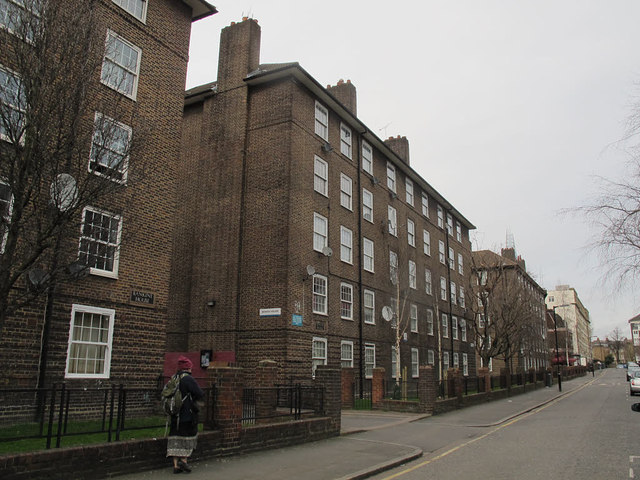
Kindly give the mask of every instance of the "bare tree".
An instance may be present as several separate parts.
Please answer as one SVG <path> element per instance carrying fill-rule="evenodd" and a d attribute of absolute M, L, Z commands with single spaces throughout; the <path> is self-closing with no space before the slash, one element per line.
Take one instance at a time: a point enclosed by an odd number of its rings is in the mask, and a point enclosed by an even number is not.
<path fill-rule="evenodd" d="M 96 0 L 25 0 L 17 3 L 2 2 L 0 13 L 5 28 L 0 28 L 1 43 L 0 59 L 0 331 L 7 316 L 51 290 L 61 278 L 83 272 L 107 256 L 114 256 L 114 251 L 92 251 L 78 247 L 79 237 L 92 238 L 111 234 L 108 225 L 83 220 L 85 206 L 101 204 L 116 212 L 122 212 L 132 189 L 124 187 L 131 182 L 130 161 L 134 148 L 132 129 L 134 110 L 120 100 L 123 95 L 112 95 L 99 85 L 101 80 L 115 90 L 124 89 L 127 79 L 102 59 L 115 56 L 117 45 L 105 38 L 96 11 Z"/>
<path fill-rule="evenodd" d="M 616 327 L 609 335 L 608 341 L 610 349 L 615 353 L 617 363 L 620 363 L 620 352 L 623 350 L 626 338 L 624 337 L 620 328 Z"/>

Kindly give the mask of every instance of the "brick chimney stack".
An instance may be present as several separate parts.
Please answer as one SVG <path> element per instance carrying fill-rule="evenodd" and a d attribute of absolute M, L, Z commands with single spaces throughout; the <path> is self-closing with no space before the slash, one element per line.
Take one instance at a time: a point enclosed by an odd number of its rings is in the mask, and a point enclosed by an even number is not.
<path fill-rule="evenodd" d="M 241 23 L 233 23 L 221 31 L 217 83 L 219 92 L 228 90 L 242 84 L 242 80 L 250 73 L 258 69 L 260 58 L 260 52 L 261 30 L 256 20 L 244 17 Z"/>
<path fill-rule="evenodd" d="M 390 137 L 383 142 L 408 165 L 410 165 L 409 150 L 409 143 L 406 136 L 402 136 L 398 135 L 397 137 Z"/>
<path fill-rule="evenodd" d="M 357 96 L 355 87 L 349 79 L 345 82 L 341 78 L 335 86 L 327 86 L 327 90 L 348 110 L 354 115 L 357 115 Z"/>

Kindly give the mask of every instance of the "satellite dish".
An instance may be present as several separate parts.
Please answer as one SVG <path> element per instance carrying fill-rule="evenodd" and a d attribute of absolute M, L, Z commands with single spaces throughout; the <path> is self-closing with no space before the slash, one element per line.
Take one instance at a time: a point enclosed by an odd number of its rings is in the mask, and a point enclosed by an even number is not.
<path fill-rule="evenodd" d="M 382 315 L 384 320 L 388 322 L 392 320 L 393 316 L 393 310 L 388 306 L 384 306 L 382 309 Z"/>
<path fill-rule="evenodd" d="M 332 249 L 330 247 L 326 246 L 322 249 L 323 256 L 324 255 L 328 257 L 331 257 L 333 253 Z"/>
<path fill-rule="evenodd" d="M 66 173 L 63 173 L 56 176 L 56 177 L 51 184 L 50 188 L 50 192 L 52 203 L 61 211 L 67 211 L 70 207 L 74 206 L 77 201 L 77 193 L 78 193 L 75 179 L 70 175 Z"/>
<path fill-rule="evenodd" d="M 80 279 L 86 277 L 89 273 L 89 267 L 85 264 L 78 260 L 68 265 L 67 270 L 71 277 L 75 279 Z"/>
<path fill-rule="evenodd" d="M 27 275 L 28 280 L 32 287 L 39 288 L 43 286 L 49 280 L 49 275 L 45 271 L 37 267 L 30 270 Z"/>
<path fill-rule="evenodd" d="M 308 275 L 310 276 L 314 275 L 316 271 L 314 266 L 312 265 L 307 265 L 306 270 Z"/>

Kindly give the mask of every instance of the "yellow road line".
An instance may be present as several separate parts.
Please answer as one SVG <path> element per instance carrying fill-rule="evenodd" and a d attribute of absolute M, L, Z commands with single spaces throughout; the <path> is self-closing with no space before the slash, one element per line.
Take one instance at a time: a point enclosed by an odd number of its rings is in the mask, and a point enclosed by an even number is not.
<path fill-rule="evenodd" d="M 463 448 L 483 439 L 496 432 L 545 409 L 560 400 L 568 397 L 579 391 L 583 388 L 592 384 L 595 381 L 593 380 L 563 395 L 536 409 L 515 418 L 478 437 L 456 446 L 430 459 L 408 468 L 390 476 L 384 478 L 383 480 L 390 480 L 401 476 L 416 470 L 430 464 L 451 454 Z"/>

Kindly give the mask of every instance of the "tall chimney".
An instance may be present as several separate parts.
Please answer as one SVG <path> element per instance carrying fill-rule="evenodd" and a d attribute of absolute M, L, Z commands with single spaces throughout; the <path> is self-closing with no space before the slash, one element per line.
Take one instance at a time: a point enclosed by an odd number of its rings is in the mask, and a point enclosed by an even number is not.
<path fill-rule="evenodd" d="M 409 143 L 406 136 L 402 136 L 402 137 L 398 135 L 397 137 L 390 137 L 383 142 L 408 165 L 410 165 L 409 152 Z"/>
<path fill-rule="evenodd" d="M 342 105 L 354 115 L 357 115 L 357 98 L 355 86 L 348 79 L 345 83 L 342 79 L 334 86 L 328 86 L 327 89 Z"/>
<path fill-rule="evenodd" d="M 256 20 L 245 17 L 241 23 L 233 23 L 222 30 L 220 40 L 217 86 L 219 91 L 224 91 L 242 84 L 242 80 L 250 73 L 258 69 L 260 58 L 260 50 L 261 30 Z"/>

